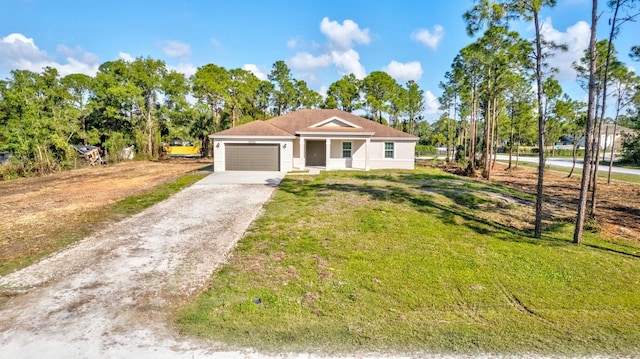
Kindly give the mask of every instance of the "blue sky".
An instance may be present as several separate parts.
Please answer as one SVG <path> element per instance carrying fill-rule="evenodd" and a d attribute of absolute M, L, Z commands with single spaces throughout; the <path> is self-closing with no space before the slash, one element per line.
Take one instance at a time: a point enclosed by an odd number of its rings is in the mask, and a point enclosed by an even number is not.
<path fill-rule="evenodd" d="M 49 0 L 0 0 L 0 78 L 7 78 L 11 69 L 26 69 L 40 72 L 43 66 L 57 67 L 62 75 L 78 72 L 94 75 L 100 63 L 121 58 L 150 57 L 163 60 L 172 69 L 192 75 L 199 66 L 211 63 L 229 68 L 245 68 L 264 78 L 275 61 L 286 60 L 295 78 L 305 80 L 312 89 L 321 92 L 343 75 L 352 72 L 360 78 L 373 71 L 386 71 L 400 83 L 414 79 L 425 92 L 428 108 L 425 115 L 429 120 L 437 117 L 437 96 L 441 94 L 438 85 L 459 50 L 474 40 L 466 34 L 462 14 L 474 4 L 469 0 L 427 1 L 397 0 L 393 1 L 275 0 L 266 1 L 128 0 L 93 1 Z M 576 99 L 584 99 L 584 93 L 576 84 L 571 62 L 578 59 L 588 44 L 589 20 L 592 3 L 588 0 L 558 0 L 557 6 L 543 12 L 544 32 L 548 38 L 568 45 L 569 51 L 553 57 L 550 62 L 561 70 L 558 76 L 566 91 Z M 620 58 L 632 67 L 640 65 L 629 61 L 627 54 L 631 45 L 640 45 L 640 23 L 627 23 L 615 42 Z M 604 1 L 600 1 L 600 9 L 605 12 L 600 23 L 599 38 L 605 38 L 609 15 Z M 523 37 L 532 38 L 533 32 L 526 23 L 516 26 Z"/>

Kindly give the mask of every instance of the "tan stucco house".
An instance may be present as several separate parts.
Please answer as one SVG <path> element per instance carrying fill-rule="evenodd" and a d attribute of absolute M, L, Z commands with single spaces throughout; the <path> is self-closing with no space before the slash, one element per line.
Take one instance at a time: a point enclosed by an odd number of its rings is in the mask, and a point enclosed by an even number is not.
<path fill-rule="evenodd" d="M 417 137 L 347 112 L 327 109 L 307 109 L 290 113 L 264 121 L 255 121 L 230 129 L 208 135 L 213 139 L 214 153 L 214 168 L 216 172 L 233 170 L 256 171 L 288 171 L 316 167 L 327 170 L 348 169 L 368 170 L 373 169 L 413 169 Z"/>

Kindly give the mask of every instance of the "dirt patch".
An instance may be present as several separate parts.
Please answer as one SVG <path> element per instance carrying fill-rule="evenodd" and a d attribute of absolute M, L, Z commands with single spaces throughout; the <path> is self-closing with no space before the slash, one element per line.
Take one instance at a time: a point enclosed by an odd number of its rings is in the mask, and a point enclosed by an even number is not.
<path fill-rule="evenodd" d="M 596 221 L 604 232 L 614 237 L 621 237 L 636 241 L 640 240 L 640 185 L 626 182 L 613 182 L 607 185 L 605 180 L 601 179 L 598 183 L 597 212 Z M 548 212 L 558 219 L 575 220 L 579 195 L 580 178 L 574 175 L 569 179 L 565 173 L 547 170 L 545 174 L 545 201 Z M 535 195 L 537 183 L 537 169 L 523 166 L 508 170 L 506 165 L 497 164 L 492 174 L 492 180 L 505 186 Z M 453 173 L 453 168 L 444 168 Z"/>
<path fill-rule="evenodd" d="M 0 222 L 0 266 L 7 262 L 53 250 L 60 239 L 61 232 L 71 235 L 76 234 L 79 238 L 91 230 L 90 226 L 100 220 L 106 210 L 112 205 L 123 198 L 142 193 L 162 183 L 174 180 L 180 175 L 207 166 L 212 161 L 206 160 L 172 160 L 159 162 L 145 161 L 135 161 L 106 166 L 98 166 L 63 172 L 41 177 L 25 178 L 7 181 L 0 181 L 0 212 L 3 218 Z"/>

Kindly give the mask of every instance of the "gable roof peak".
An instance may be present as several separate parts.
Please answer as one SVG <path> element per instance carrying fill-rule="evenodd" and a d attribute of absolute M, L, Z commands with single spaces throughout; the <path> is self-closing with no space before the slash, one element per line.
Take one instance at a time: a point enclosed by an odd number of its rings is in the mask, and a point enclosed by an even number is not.
<path fill-rule="evenodd" d="M 335 115 L 332 116 L 324 120 L 309 126 L 309 128 L 314 128 L 323 127 L 328 125 L 333 122 L 338 122 L 344 126 L 336 125 L 335 126 L 345 127 L 349 127 L 353 128 L 362 129 L 362 126 L 355 124 Z"/>

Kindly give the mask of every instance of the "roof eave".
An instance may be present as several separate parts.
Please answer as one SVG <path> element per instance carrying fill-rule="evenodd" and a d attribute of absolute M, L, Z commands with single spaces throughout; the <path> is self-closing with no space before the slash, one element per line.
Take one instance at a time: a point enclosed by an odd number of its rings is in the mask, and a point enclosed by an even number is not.
<path fill-rule="evenodd" d="M 417 141 L 420 139 L 417 137 L 411 136 L 413 137 L 374 137 L 371 139 L 380 140 L 386 140 L 405 141 Z"/>
<path fill-rule="evenodd" d="M 298 131 L 297 130 L 296 135 L 313 135 L 336 136 L 372 136 L 376 133 L 374 132 L 346 132 L 328 131 L 324 132 L 316 131 Z"/>
<path fill-rule="evenodd" d="M 207 136 L 210 138 L 215 139 L 262 139 L 277 140 L 275 139 L 282 140 L 290 139 L 292 140 L 296 138 L 296 136 L 285 136 L 255 135 L 218 135 L 212 134 Z"/>

